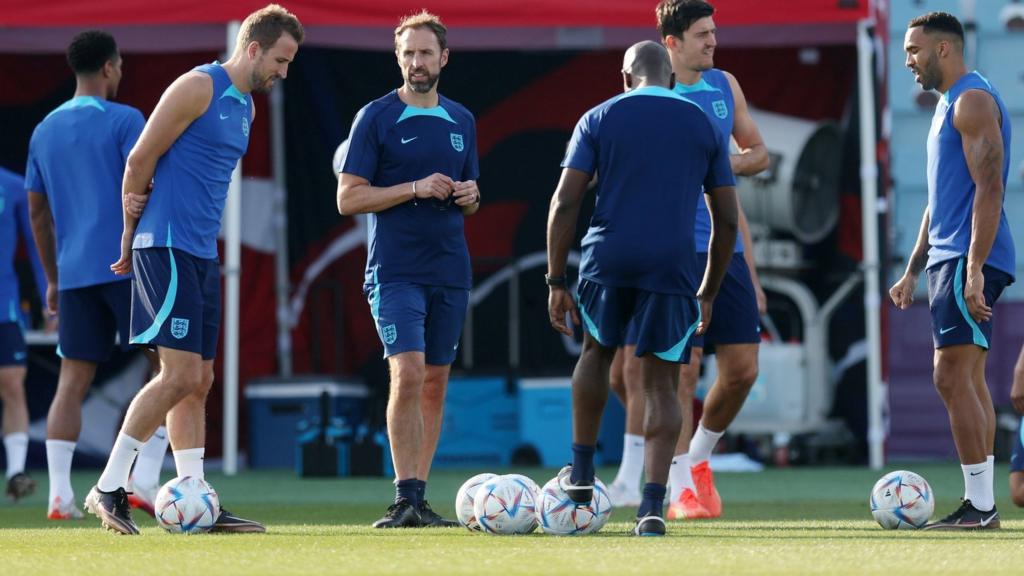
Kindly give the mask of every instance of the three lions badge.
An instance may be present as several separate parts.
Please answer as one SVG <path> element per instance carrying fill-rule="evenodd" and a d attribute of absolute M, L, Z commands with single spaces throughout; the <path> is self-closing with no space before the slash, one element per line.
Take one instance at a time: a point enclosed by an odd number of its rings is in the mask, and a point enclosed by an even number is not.
<path fill-rule="evenodd" d="M 453 147 L 455 151 L 460 152 L 464 151 L 464 145 L 463 136 L 460 134 L 450 133 L 450 140 Z"/>

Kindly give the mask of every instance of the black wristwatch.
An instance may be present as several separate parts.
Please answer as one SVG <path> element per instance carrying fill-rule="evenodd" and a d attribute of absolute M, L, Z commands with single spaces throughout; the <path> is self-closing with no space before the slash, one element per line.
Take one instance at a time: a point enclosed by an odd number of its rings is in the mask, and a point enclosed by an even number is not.
<path fill-rule="evenodd" d="M 567 283 L 565 276 L 560 276 L 556 277 L 545 274 L 545 282 L 547 286 L 552 287 L 566 287 Z"/>

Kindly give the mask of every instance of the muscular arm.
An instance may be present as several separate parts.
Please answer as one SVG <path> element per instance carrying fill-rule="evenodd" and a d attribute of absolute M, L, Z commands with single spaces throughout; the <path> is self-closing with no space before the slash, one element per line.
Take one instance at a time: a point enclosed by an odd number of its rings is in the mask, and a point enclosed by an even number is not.
<path fill-rule="evenodd" d="M 766 146 L 756 125 L 752 118 L 742 90 L 737 80 L 732 74 L 724 72 L 733 92 L 734 104 L 734 122 L 732 135 L 738 145 L 740 152 L 729 157 L 733 171 L 736 175 L 745 176 L 754 175 L 766 169 L 769 165 L 769 158 Z"/>
<path fill-rule="evenodd" d="M 552 197 L 549 210 L 547 232 L 548 276 L 565 278 L 568 254 L 574 239 L 576 225 L 582 201 L 591 178 L 590 174 L 571 168 L 564 168 L 555 192 Z M 571 313 L 575 323 L 579 325 L 579 317 L 572 297 L 565 286 L 551 286 L 549 292 L 549 320 L 554 329 L 571 337 L 572 331 L 565 321 L 566 313 Z"/>
<path fill-rule="evenodd" d="M 56 287 L 58 280 L 58 273 L 56 264 L 55 239 L 53 220 L 47 196 L 40 192 L 28 191 L 30 219 L 32 230 L 35 241 L 36 251 L 40 259 L 47 283 Z"/>
<path fill-rule="evenodd" d="M 417 181 L 403 183 L 388 187 L 376 187 L 371 185 L 367 179 L 350 173 L 341 173 L 338 183 L 337 202 L 339 213 L 345 215 L 380 212 L 413 199 L 435 198 L 441 201 L 447 201 L 454 183 L 448 176 L 437 173 Z"/>
<path fill-rule="evenodd" d="M 711 239 L 709 247 L 709 257 L 702 284 L 698 293 L 698 297 L 710 300 L 716 296 L 726 272 L 734 250 L 739 217 L 739 210 L 735 187 L 731 186 L 713 188 L 710 192 L 709 208 L 712 225 Z"/>
<path fill-rule="evenodd" d="M 927 258 L 929 247 L 929 243 L 928 230 L 930 226 L 930 215 L 929 208 L 926 206 L 913 251 L 908 261 L 905 275 L 916 277 L 925 269 L 927 262 Z"/>
<path fill-rule="evenodd" d="M 968 270 L 980 271 L 988 257 L 997 233 L 1002 209 L 1003 195 L 1002 171 L 1003 165 L 1003 143 L 1000 128 L 1000 112 L 994 100 L 988 93 L 978 90 L 969 90 L 961 95 L 957 102 L 953 120 L 954 126 L 961 134 L 966 163 L 976 188 L 973 206 L 971 239 L 968 255 Z"/>
<path fill-rule="evenodd" d="M 131 245 L 142 210 L 136 205 L 133 209 L 133 198 L 143 197 L 149 193 L 149 186 L 153 178 L 157 162 L 188 127 L 191 123 L 205 112 L 212 98 L 213 88 L 212 80 L 208 75 L 191 71 L 175 80 L 164 93 L 127 158 L 122 185 L 123 229 L 121 244 L 121 254 L 119 260 L 111 265 L 111 270 L 121 275 L 131 272 Z"/>

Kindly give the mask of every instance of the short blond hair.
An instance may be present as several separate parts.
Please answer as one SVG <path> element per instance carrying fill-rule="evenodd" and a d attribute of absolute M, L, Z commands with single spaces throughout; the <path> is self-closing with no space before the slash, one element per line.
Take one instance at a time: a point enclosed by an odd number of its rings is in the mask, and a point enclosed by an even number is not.
<path fill-rule="evenodd" d="M 431 30 L 435 35 L 438 41 L 441 51 L 445 50 L 447 46 L 447 42 L 446 38 L 447 30 L 440 18 L 424 9 L 418 13 L 411 14 L 402 18 L 399 23 L 394 32 L 395 40 L 395 49 L 398 50 L 399 38 L 406 30 L 425 27 Z"/>
<path fill-rule="evenodd" d="M 304 29 L 296 16 L 283 7 L 277 4 L 268 4 L 268 5 L 250 14 L 241 24 L 238 35 L 238 47 L 243 48 L 253 42 L 257 42 L 264 51 L 273 46 L 283 33 L 287 33 L 294 38 L 297 43 L 301 44 L 304 38 Z"/>

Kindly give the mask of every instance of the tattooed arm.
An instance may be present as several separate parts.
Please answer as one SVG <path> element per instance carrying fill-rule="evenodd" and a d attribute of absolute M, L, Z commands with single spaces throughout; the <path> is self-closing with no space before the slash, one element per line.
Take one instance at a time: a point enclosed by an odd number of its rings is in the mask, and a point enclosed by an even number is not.
<path fill-rule="evenodd" d="M 982 268 L 988 258 L 998 230 L 1002 208 L 1003 194 L 1002 172 L 1004 159 L 1002 138 L 1000 128 L 1001 119 L 1000 111 L 991 95 L 981 90 L 968 90 L 961 95 L 956 104 L 953 121 L 954 126 L 961 134 L 965 159 L 976 188 L 973 206 L 971 239 L 969 247 L 965 299 L 972 317 L 979 322 L 991 319 L 991 309 L 985 302 L 983 293 L 984 283 Z"/>

